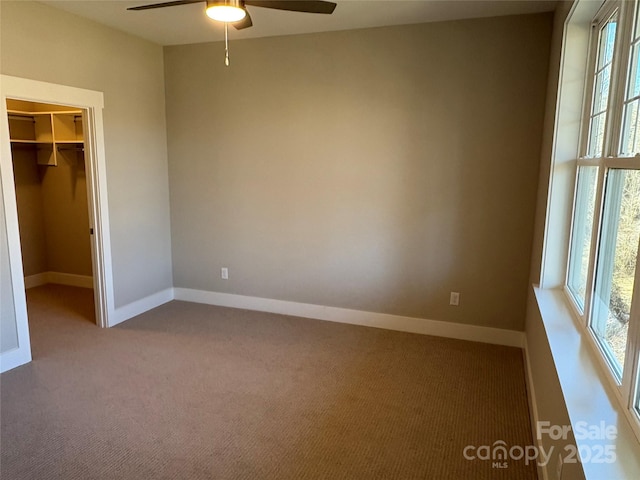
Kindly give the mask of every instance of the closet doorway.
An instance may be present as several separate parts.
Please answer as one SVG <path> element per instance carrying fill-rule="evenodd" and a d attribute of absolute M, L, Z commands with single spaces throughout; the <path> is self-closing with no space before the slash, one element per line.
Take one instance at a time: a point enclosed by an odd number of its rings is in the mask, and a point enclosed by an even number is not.
<path fill-rule="evenodd" d="M 21 142 L 12 142 L 10 138 L 8 100 L 19 100 L 27 104 L 48 104 L 68 110 L 81 112 L 81 127 L 69 122 L 70 118 L 57 119 L 55 122 L 66 124 L 69 136 L 73 131 L 76 138 L 54 139 L 54 117 L 51 117 L 51 140 L 30 140 L 36 147 L 36 169 L 55 169 L 60 167 L 52 165 L 70 154 L 72 158 L 67 160 L 73 165 L 73 154 L 84 148 L 84 169 L 89 226 L 91 266 L 96 323 L 101 327 L 109 327 L 115 319 L 114 292 L 112 267 L 106 175 L 106 162 L 103 120 L 104 96 L 102 92 L 46 82 L 0 74 L 0 197 L 0 253 L 3 262 L 1 271 L 3 306 L 1 319 L 3 331 L 11 333 L 9 340 L 0 354 L 0 371 L 6 371 L 31 361 L 31 346 L 26 304 L 25 285 L 19 227 L 16 187 L 14 180 L 12 143 L 30 143 L 27 137 Z M 66 276 L 63 281 L 87 282 L 88 275 L 73 273 Z M 45 273 L 44 278 L 57 280 L 55 272 L 49 274 Z M 27 282 L 40 281 L 37 276 L 33 279 L 27 274 Z M 76 165 L 76 175 L 80 174 L 81 165 Z M 34 119 L 34 138 L 36 134 L 35 122 L 43 121 Z M 82 131 L 82 142 L 76 137 Z M 17 115 L 23 112 L 19 107 Z"/>
<path fill-rule="evenodd" d="M 88 199 L 84 136 L 86 112 L 83 108 L 6 98 L 6 100 L 22 258 L 24 281 L 26 289 L 48 284 L 63 285 L 93 289 L 92 238 L 93 230 Z M 98 314 L 93 318 L 89 312 L 88 318 L 97 322 Z"/>

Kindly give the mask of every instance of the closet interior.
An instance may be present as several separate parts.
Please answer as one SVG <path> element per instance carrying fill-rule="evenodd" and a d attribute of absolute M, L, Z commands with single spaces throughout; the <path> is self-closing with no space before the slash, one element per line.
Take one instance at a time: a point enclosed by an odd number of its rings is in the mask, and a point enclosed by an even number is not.
<path fill-rule="evenodd" d="M 84 121 L 85 113 L 82 109 L 66 106 L 7 99 L 7 106 L 16 197 L 25 284 L 27 288 L 49 283 L 56 283 L 91 288 L 93 284 L 90 223 L 88 203 L 84 148 Z"/>

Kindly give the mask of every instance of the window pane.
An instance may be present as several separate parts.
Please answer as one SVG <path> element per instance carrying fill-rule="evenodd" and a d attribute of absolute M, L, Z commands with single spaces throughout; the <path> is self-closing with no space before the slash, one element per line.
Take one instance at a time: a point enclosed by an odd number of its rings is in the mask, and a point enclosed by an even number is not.
<path fill-rule="evenodd" d="M 591 127 L 589 143 L 588 155 L 592 157 L 597 157 L 602 156 L 603 148 L 605 124 L 606 120 L 606 111 L 592 118 L 591 123 Z"/>
<path fill-rule="evenodd" d="M 593 107 L 592 108 L 592 112 L 594 115 L 603 112 L 607 109 L 608 97 L 610 86 L 611 65 L 609 64 L 601 71 L 596 76 Z"/>
<path fill-rule="evenodd" d="M 636 39 L 640 36 L 640 15 L 638 15 L 638 5 L 636 5 L 636 18 L 634 28 L 633 38 Z"/>
<path fill-rule="evenodd" d="M 587 144 L 587 155 L 593 157 L 603 156 L 604 132 L 606 123 L 609 95 L 611 75 L 611 66 L 613 58 L 617 25 L 617 11 L 604 25 L 599 31 L 597 64 L 594 73 L 593 93 L 590 116 L 589 136 Z"/>
<path fill-rule="evenodd" d="M 640 75 L 639 77 L 640 69 L 640 64 L 639 59 L 640 53 L 640 49 L 637 44 L 633 46 L 631 56 L 631 61 L 629 73 L 629 80 L 628 84 L 629 86 L 627 94 L 627 98 L 631 98 L 640 95 Z"/>
<path fill-rule="evenodd" d="M 638 122 L 640 119 L 638 116 L 638 108 L 640 100 L 636 99 L 625 105 L 624 123 L 623 130 L 623 135 L 622 154 L 625 155 L 631 156 L 640 151 L 640 137 L 638 129 Z"/>
<path fill-rule="evenodd" d="M 637 375 L 635 386 L 636 389 L 635 394 L 635 398 L 634 405 L 633 403 L 637 415 L 640 417 L 640 370 L 639 370 L 636 375 Z"/>
<path fill-rule="evenodd" d="M 637 255 L 640 238 L 640 170 L 611 169 L 607 176 L 602 224 L 596 274 L 596 284 L 590 325 L 610 363 L 620 380 L 624 361 Z"/>
<path fill-rule="evenodd" d="M 598 167 L 590 166 L 579 167 L 572 232 L 572 238 L 570 250 L 568 285 L 580 309 L 584 314 L 584 308 L 590 249 L 592 233 Z"/>
<path fill-rule="evenodd" d="M 639 128 L 640 119 L 638 116 L 639 110 L 640 88 L 640 40 L 638 36 L 640 33 L 639 28 L 640 16 L 636 13 L 636 22 L 634 29 L 633 37 L 630 46 L 630 54 L 628 70 L 626 81 L 626 90 L 623 111 L 623 127 L 621 133 L 620 150 L 620 154 L 624 156 L 633 156 L 640 152 L 640 126 Z M 638 7 L 636 4 L 636 11 Z"/>
<path fill-rule="evenodd" d="M 601 67 L 612 62 L 617 24 L 617 13 L 616 11 L 602 28 L 600 33 L 598 65 Z"/>
<path fill-rule="evenodd" d="M 621 150 L 621 155 L 632 156 L 640 152 L 640 135 L 638 135 L 638 124 L 640 119 L 638 117 L 638 104 L 640 96 L 640 45 L 636 42 L 631 49 L 630 61 L 627 82 L 627 89 L 625 97 L 623 118 L 624 122 L 622 131 Z"/>
<path fill-rule="evenodd" d="M 635 385 L 636 385 L 635 399 L 634 406 L 636 412 L 640 417 L 640 371 L 638 371 Z"/>

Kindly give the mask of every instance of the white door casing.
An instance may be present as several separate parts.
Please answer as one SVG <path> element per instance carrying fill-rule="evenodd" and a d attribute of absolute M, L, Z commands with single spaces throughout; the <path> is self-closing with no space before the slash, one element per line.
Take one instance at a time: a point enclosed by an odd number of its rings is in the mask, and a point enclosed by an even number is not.
<path fill-rule="evenodd" d="M 10 275 L 12 286 L 18 344 L 16 349 L 0 353 L 0 372 L 5 371 L 31 361 L 31 354 L 17 211 L 6 103 L 7 98 L 77 107 L 84 109 L 85 155 L 90 225 L 93 230 L 92 245 L 93 281 L 97 324 L 102 327 L 109 327 L 114 311 L 113 283 L 106 179 L 106 166 L 102 110 L 104 105 L 103 93 L 89 90 L 37 81 L 4 75 L 0 75 L 0 177 L 5 214 L 4 227 L 7 235 Z"/>

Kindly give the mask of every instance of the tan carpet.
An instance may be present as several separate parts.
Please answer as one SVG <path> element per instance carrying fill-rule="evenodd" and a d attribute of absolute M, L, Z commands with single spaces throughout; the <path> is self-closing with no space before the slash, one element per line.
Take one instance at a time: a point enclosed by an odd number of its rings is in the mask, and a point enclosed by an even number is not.
<path fill-rule="evenodd" d="M 535 479 L 535 466 L 512 460 L 504 470 L 492 468 L 491 462 L 463 459 L 465 445 L 491 445 L 500 439 L 510 446 L 532 444 L 521 353 L 518 349 L 268 314 L 178 302 L 172 302 L 114 328 L 103 331 L 93 324 L 92 291 L 68 287 L 48 286 L 28 290 L 28 298 L 34 362 L 1 375 L 1 480 L 185 479 Z"/>

